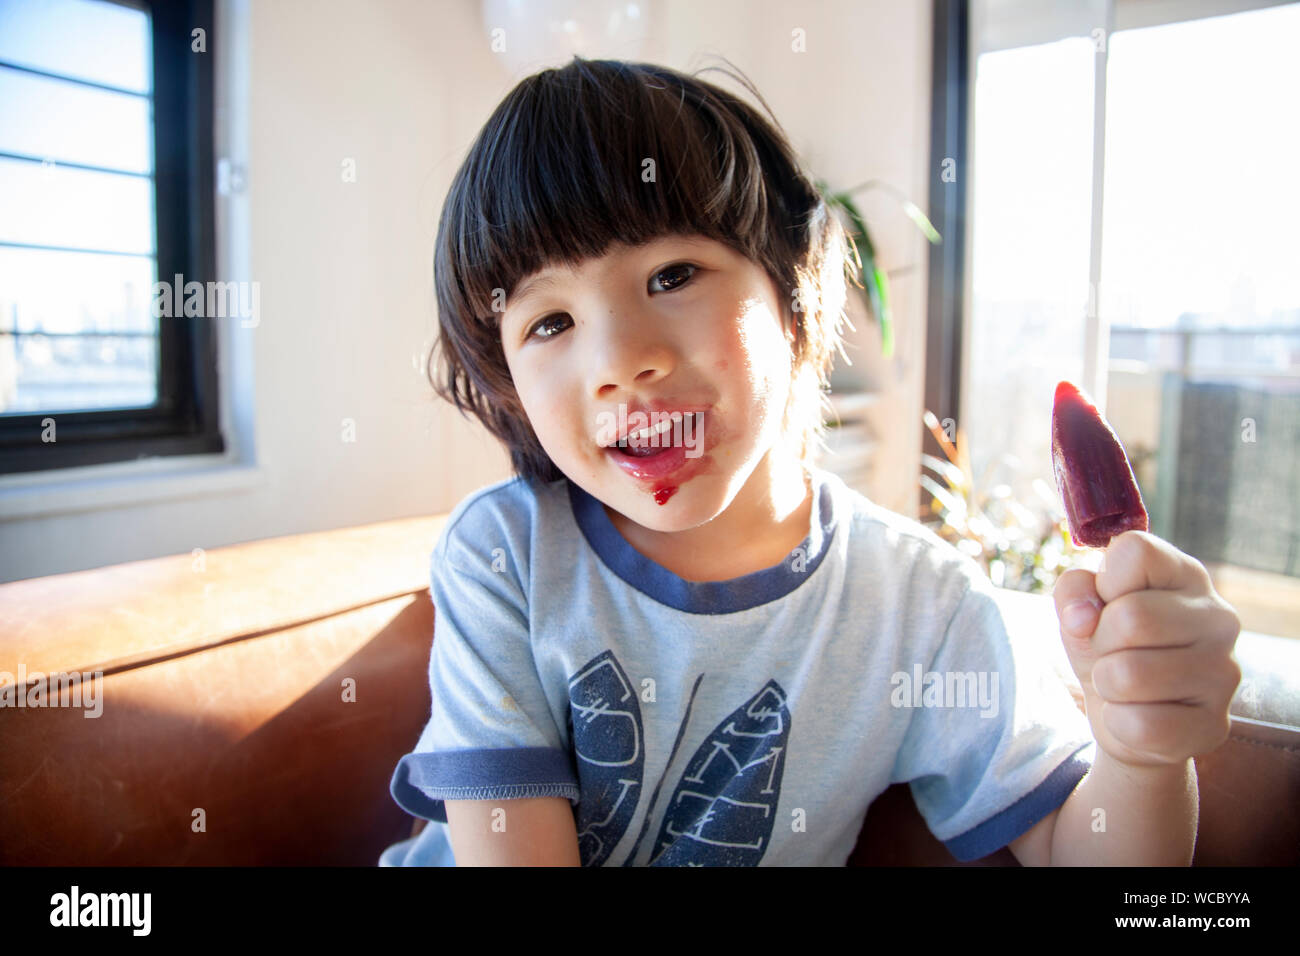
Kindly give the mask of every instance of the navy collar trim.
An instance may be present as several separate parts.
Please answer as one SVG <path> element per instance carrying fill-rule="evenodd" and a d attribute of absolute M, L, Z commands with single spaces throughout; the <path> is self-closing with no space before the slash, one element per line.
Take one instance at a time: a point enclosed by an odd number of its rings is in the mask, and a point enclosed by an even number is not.
<path fill-rule="evenodd" d="M 786 596 L 806 580 L 822 562 L 833 538 L 836 522 L 833 495 L 827 485 L 827 474 L 818 468 L 811 472 L 813 498 L 809 533 L 798 548 L 777 565 L 728 581 L 694 582 L 685 580 L 643 555 L 630 545 L 609 519 L 602 503 L 572 481 L 566 479 L 574 518 L 587 541 L 606 566 L 626 583 L 663 604 L 690 613 L 713 614 L 732 613 L 749 609 Z"/>

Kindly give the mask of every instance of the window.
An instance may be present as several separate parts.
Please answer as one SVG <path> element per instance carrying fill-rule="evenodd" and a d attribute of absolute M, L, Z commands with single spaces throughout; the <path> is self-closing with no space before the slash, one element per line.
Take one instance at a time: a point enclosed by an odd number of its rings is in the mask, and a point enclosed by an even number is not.
<path fill-rule="evenodd" d="M 949 97 L 970 130 L 968 201 L 969 275 L 952 264 L 935 272 L 960 307 L 964 279 L 969 296 L 960 414 L 954 394 L 935 412 L 958 417 L 970 442 L 972 470 L 984 492 L 1006 484 L 1015 500 L 1031 504 L 1056 489 L 1050 463 L 1051 396 L 1057 380 L 1070 378 L 1093 394 L 1128 450 L 1157 534 L 1204 563 L 1247 629 L 1300 638 L 1300 284 L 1299 192 L 1287 178 L 1300 133 L 1290 118 L 1292 91 L 1300 88 L 1300 69 L 1287 43 L 1300 33 L 1300 3 L 1235 0 L 1091 0 L 1080 2 L 974 0 L 969 6 L 970 85 Z M 930 375 L 958 377 L 961 353 L 930 368 Z M 956 141 L 951 135 L 935 144 L 936 152 Z"/>
<path fill-rule="evenodd" d="M 220 453 L 224 446 L 218 424 L 215 334 L 209 311 L 183 307 L 191 281 L 208 290 L 214 274 L 211 26 L 211 0 L 164 3 L 99 0 L 0 0 L 0 209 L 0 409 L 0 473 L 27 472 L 165 455 Z M 158 294 L 176 285 L 176 295 Z"/>

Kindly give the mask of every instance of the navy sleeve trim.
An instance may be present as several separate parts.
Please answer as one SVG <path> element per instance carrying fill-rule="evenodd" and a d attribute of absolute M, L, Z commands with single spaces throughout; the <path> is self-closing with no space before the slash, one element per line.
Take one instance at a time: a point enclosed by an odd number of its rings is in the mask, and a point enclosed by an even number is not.
<path fill-rule="evenodd" d="M 511 799 L 556 796 L 578 803 L 580 790 L 567 753 L 553 748 L 510 748 L 506 749 L 471 749 L 434 753 L 409 753 L 401 758 L 390 783 L 390 792 L 395 802 L 410 814 L 429 820 L 447 823 L 444 800 Z"/>
<path fill-rule="evenodd" d="M 1083 745 L 1052 772 L 1042 784 L 1008 808 L 981 824 L 952 839 L 943 841 L 947 849 L 962 863 L 980 859 L 1002 848 L 1026 832 L 1040 820 L 1062 805 L 1091 767 L 1091 761 L 1079 755 L 1088 748 L 1094 746 L 1094 741 Z"/>

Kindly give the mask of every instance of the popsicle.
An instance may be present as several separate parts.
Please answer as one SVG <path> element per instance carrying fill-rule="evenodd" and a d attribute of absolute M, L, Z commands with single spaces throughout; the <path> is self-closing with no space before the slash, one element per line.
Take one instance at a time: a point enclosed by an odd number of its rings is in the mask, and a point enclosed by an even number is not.
<path fill-rule="evenodd" d="M 1128 530 L 1148 531 L 1149 519 L 1124 448 L 1112 429 L 1089 398 L 1069 381 L 1060 381 L 1055 392 L 1052 428 L 1053 465 L 1058 488 L 1063 498 L 1072 537 L 1076 545 L 1105 548 L 1112 538 Z"/>

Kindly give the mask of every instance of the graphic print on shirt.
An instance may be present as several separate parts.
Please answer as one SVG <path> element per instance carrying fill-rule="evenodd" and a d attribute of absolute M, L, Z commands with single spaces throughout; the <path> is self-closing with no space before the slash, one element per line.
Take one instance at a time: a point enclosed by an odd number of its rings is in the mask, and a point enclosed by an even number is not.
<path fill-rule="evenodd" d="M 756 866 L 770 842 L 778 804 L 791 722 L 785 691 L 772 679 L 755 696 L 723 720 L 696 750 L 666 808 L 650 866 Z"/>
<path fill-rule="evenodd" d="M 594 658 L 569 679 L 569 723 L 581 791 L 577 824 L 580 855 L 583 866 L 603 865 L 629 825 L 639 799 L 644 772 L 643 724 L 636 692 L 612 652 L 607 651 Z"/>
<path fill-rule="evenodd" d="M 668 801 L 649 865 L 757 865 L 769 844 L 779 798 L 791 722 L 785 691 L 772 679 L 759 692 L 720 722 L 698 747 Z M 584 866 L 604 865 L 632 822 L 643 791 L 646 758 L 642 717 L 634 686 L 612 651 L 608 649 L 580 668 L 569 680 L 569 735 L 576 759 L 581 794 L 577 822 L 580 857 Z M 690 716 L 689 703 L 677 735 L 679 742 Z M 635 857 L 638 839 L 626 863 Z M 658 786 L 653 801 L 658 803 Z"/>

